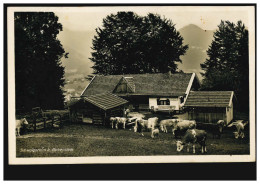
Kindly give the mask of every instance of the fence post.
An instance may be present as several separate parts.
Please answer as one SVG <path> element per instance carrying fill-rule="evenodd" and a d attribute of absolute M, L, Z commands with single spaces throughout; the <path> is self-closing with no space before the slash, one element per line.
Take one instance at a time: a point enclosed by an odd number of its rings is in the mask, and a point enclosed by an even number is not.
<path fill-rule="evenodd" d="M 54 114 L 52 117 L 52 127 L 53 129 L 54 121 Z"/>
<path fill-rule="evenodd" d="M 62 123 L 62 118 L 61 114 L 59 114 L 60 120 L 60 128 L 63 124 L 62 125 L 63 121 Z"/>
<path fill-rule="evenodd" d="M 44 123 L 44 130 L 46 127 L 46 117 L 43 117 Z"/>
<path fill-rule="evenodd" d="M 34 127 L 34 133 L 36 130 L 36 121 L 37 121 L 35 117 L 33 121 Z"/>

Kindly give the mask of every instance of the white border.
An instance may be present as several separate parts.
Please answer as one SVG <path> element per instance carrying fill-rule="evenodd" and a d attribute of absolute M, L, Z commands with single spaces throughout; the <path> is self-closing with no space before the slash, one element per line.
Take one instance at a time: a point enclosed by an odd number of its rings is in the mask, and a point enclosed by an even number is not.
<path fill-rule="evenodd" d="M 88 164 L 97 163 L 172 163 L 211 162 L 246 162 L 255 161 L 255 124 L 253 123 L 250 124 L 250 155 L 235 155 L 231 156 L 227 155 L 202 155 L 192 156 L 194 155 L 186 156 L 120 156 L 112 157 L 108 156 L 100 157 L 76 157 L 42 158 L 16 158 L 16 141 L 14 123 L 9 122 L 15 122 L 15 103 L 14 98 L 15 94 L 14 85 L 15 84 L 14 77 L 14 29 L 14 19 L 13 12 L 16 11 L 71 11 L 71 9 L 79 11 L 84 11 L 84 8 L 80 8 L 75 7 L 71 8 L 67 7 L 62 8 L 60 7 L 21 7 L 17 8 L 13 7 L 9 7 L 7 12 L 8 18 L 7 26 L 8 26 L 7 32 L 8 34 L 8 85 L 8 123 L 9 153 L 9 164 L 71 164 L 80 164 L 84 163 Z M 255 122 L 255 111 L 254 113 L 255 105 L 255 35 L 255 19 L 254 11 L 252 11 L 252 7 L 240 7 L 248 10 L 249 24 L 249 48 L 250 76 L 249 74 L 250 82 L 250 122 Z"/>

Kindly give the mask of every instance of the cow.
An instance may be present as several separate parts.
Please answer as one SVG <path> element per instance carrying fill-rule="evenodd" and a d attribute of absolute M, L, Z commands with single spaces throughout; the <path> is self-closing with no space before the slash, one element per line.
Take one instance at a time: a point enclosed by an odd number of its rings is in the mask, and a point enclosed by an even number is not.
<path fill-rule="evenodd" d="M 222 132 L 223 132 L 223 128 L 224 128 L 226 124 L 224 120 L 219 120 L 216 124 L 210 123 L 201 123 L 199 124 L 198 122 L 197 127 L 198 129 L 202 129 L 207 131 L 211 133 L 212 133 L 214 139 L 217 136 L 220 140 L 221 136 Z"/>
<path fill-rule="evenodd" d="M 116 125 L 117 119 L 114 117 L 110 117 L 111 128 L 113 129 Z"/>
<path fill-rule="evenodd" d="M 160 123 L 160 127 L 161 131 L 167 133 L 168 131 L 168 127 L 173 127 L 176 123 L 180 121 L 179 119 L 164 119 L 166 120 L 161 120 Z"/>
<path fill-rule="evenodd" d="M 134 132 L 137 132 L 138 125 L 139 127 L 142 126 L 143 122 L 142 120 L 144 120 L 140 117 L 136 117 L 135 121 L 133 122 L 134 124 Z M 139 120 L 139 124 L 138 122 Z"/>
<path fill-rule="evenodd" d="M 128 119 L 127 117 L 126 124 L 128 125 L 132 125 L 136 123 L 136 119 L 139 117 L 129 117 Z"/>
<path fill-rule="evenodd" d="M 151 136 L 153 139 L 156 135 L 157 138 L 159 135 L 159 130 L 160 129 L 156 128 L 152 130 L 151 132 Z"/>
<path fill-rule="evenodd" d="M 125 129 L 125 127 L 127 119 L 124 117 L 116 117 L 115 116 L 116 120 L 115 128 L 118 129 L 118 126 L 121 125 L 122 125 L 123 129 Z"/>
<path fill-rule="evenodd" d="M 227 126 L 229 127 L 236 126 L 237 132 L 234 132 L 235 137 L 236 139 L 241 138 L 243 139 L 245 137 L 244 133 L 244 129 L 245 127 L 248 123 L 248 121 L 243 122 L 245 121 L 243 120 L 237 120 L 237 121 L 232 123 L 229 125 Z"/>
<path fill-rule="evenodd" d="M 195 129 L 190 129 L 188 130 L 187 130 L 182 140 L 176 142 L 177 147 L 177 151 L 179 152 L 183 150 L 185 144 L 187 144 L 187 152 L 189 152 L 189 145 L 192 144 L 193 150 L 194 155 L 196 152 L 195 144 L 197 143 L 201 145 L 201 153 L 205 153 L 207 152 L 206 147 L 207 132 L 203 130 Z"/>
<path fill-rule="evenodd" d="M 172 130 L 173 136 L 175 137 L 180 136 L 184 134 L 185 134 L 188 129 L 192 129 L 196 128 L 196 121 L 194 120 L 181 120 L 175 124 L 174 125 L 173 129 Z"/>
<path fill-rule="evenodd" d="M 154 118 L 149 118 L 148 120 L 148 124 L 147 128 L 151 130 L 156 129 L 154 128 L 158 126 L 158 117 L 152 117 Z"/>
<path fill-rule="evenodd" d="M 16 136 L 20 136 L 20 132 L 21 128 L 22 128 L 26 125 L 28 125 L 28 123 L 26 119 L 27 118 L 23 118 L 19 120 L 16 120 Z"/>
<path fill-rule="evenodd" d="M 143 131 L 143 130 L 148 123 L 148 121 L 146 120 L 144 120 L 140 118 L 136 120 L 136 124 L 134 128 L 134 131 L 139 133 L 143 136 L 144 136 Z"/>

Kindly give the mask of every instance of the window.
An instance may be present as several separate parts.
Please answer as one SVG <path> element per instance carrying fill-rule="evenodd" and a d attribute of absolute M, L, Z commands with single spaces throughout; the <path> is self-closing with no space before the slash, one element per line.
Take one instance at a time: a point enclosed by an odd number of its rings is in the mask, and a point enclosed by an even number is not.
<path fill-rule="evenodd" d="M 164 100 L 160 100 L 158 97 L 157 101 L 157 105 L 170 105 L 170 100 L 168 99 Z"/>

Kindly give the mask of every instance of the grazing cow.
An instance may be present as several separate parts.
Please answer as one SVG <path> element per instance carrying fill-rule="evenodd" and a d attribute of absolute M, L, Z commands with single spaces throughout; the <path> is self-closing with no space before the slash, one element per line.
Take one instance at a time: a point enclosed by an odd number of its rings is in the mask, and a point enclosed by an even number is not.
<path fill-rule="evenodd" d="M 134 132 L 137 132 L 138 126 L 140 129 L 141 123 L 142 121 L 140 120 L 144 120 L 140 117 L 137 117 L 134 123 L 135 124 L 134 128 Z M 137 122 L 140 121 L 139 123 Z"/>
<path fill-rule="evenodd" d="M 168 127 L 173 127 L 176 123 L 180 121 L 179 119 L 164 119 L 166 120 L 161 120 L 160 123 L 160 127 L 161 131 L 167 133 L 168 131 Z"/>
<path fill-rule="evenodd" d="M 144 136 L 143 131 L 143 130 L 147 124 L 149 122 L 146 120 L 144 120 L 140 118 L 141 119 L 138 119 L 136 120 L 135 131 L 136 132 L 140 133 L 143 137 Z"/>
<path fill-rule="evenodd" d="M 196 128 L 196 121 L 194 120 L 181 120 L 175 124 L 174 125 L 173 130 L 172 128 L 173 136 L 175 137 L 180 136 L 185 134 L 188 129 L 192 129 Z"/>
<path fill-rule="evenodd" d="M 219 120 L 216 124 L 210 123 L 199 123 L 197 124 L 197 128 L 205 130 L 211 133 L 212 133 L 213 137 L 214 139 L 216 135 L 220 140 L 221 135 L 223 131 L 224 126 L 225 128 L 225 124 L 224 120 Z"/>
<path fill-rule="evenodd" d="M 136 130 L 139 126 L 139 129 L 141 126 L 142 131 L 148 131 L 149 130 L 148 127 L 148 120 L 141 119 L 137 119 L 136 122 Z"/>
<path fill-rule="evenodd" d="M 243 122 L 245 121 L 243 120 L 239 120 L 235 122 L 234 122 L 227 126 L 229 127 L 236 126 L 237 132 L 234 132 L 235 137 L 236 139 L 241 138 L 243 139 L 245 137 L 244 133 L 244 129 L 245 127 L 248 123 L 248 121 Z"/>
<path fill-rule="evenodd" d="M 154 118 L 149 118 L 148 121 L 148 127 L 147 128 L 151 130 L 156 129 L 154 128 L 158 126 L 158 117 L 152 117 Z"/>
<path fill-rule="evenodd" d="M 117 120 L 118 119 L 114 117 L 110 117 L 111 128 L 113 129 L 116 125 Z"/>
<path fill-rule="evenodd" d="M 122 125 L 123 129 L 125 129 L 125 127 L 127 119 L 124 117 L 116 117 L 116 121 L 115 128 L 118 129 L 118 126 L 121 125 Z"/>
<path fill-rule="evenodd" d="M 157 138 L 159 135 L 159 129 L 157 127 L 155 130 L 154 128 L 151 132 L 151 136 L 153 139 L 156 135 Z"/>
<path fill-rule="evenodd" d="M 26 125 L 28 125 L 28 123 L 26 119 L 24 117 L 23 119 L 17 120 L 16 121 L 16 136 L 20 136 L 20 129 L 24 127 Z"/>
<path fill-rule="evenodd" d="M 176 143 L 177 147 L 177 151 L 179 152 L 183 150 L 185 144 L 187 144 L 187 152 L 189 152 L 189 145 L 192 144 L 193 148 L 193 153 L 197 152 L 196 151 L 195 144 L 198 143 L 201 145 L 201 153 L 207 152 L 206 147 L 206 141 L 207 135 L 206 131 L 202 130 L 194 129 L 190 129 L 188 130 L 187 130 L 182 140 L 183 141 L 177 141 Z"/>

